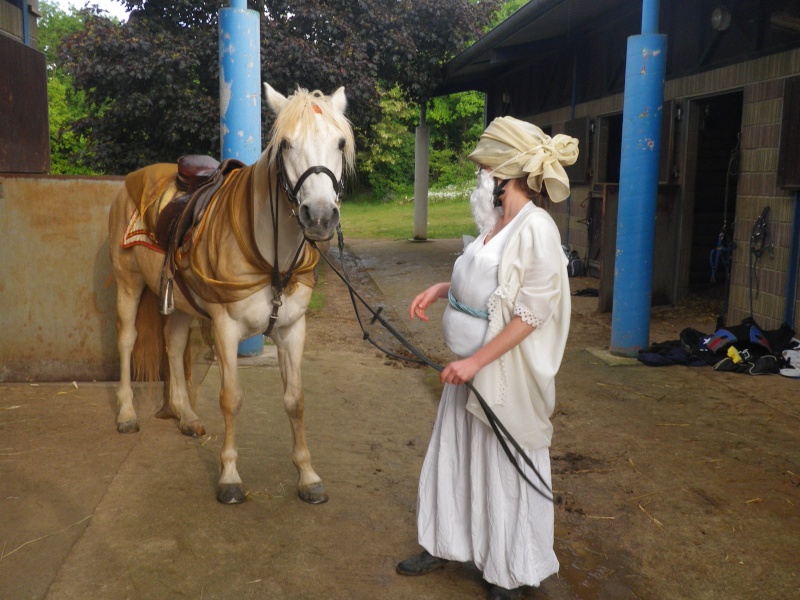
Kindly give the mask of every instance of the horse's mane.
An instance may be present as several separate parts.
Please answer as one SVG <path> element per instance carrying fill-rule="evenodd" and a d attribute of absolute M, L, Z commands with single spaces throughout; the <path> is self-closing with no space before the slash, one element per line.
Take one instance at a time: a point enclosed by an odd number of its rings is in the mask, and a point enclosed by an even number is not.
<path fill-rule="evenodd" d="M 333 108 L 330 98 L 319 91 L 309 92 L 299 86 L 295 93 L 288 97 L 288 101 L 273 124 L 269 142 L 266 149 L 268 153 L 270 164 L 274 162 L 283 140 L 289 138 L 299 129 L 300 135 L 304 137 L 315 125 L 315 119 L 320 115 L 340 133 L 345 141 L 343 152 L 345 171 L 351 174 L 354 170 L 355 162 L 355 144 L 353 130 L 349 120 L 342 114 Z"/>

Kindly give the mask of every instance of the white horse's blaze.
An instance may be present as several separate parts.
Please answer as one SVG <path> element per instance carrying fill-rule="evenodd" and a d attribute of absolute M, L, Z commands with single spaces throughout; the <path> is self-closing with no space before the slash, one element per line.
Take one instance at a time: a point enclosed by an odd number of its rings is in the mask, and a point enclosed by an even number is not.
<path fill-rule="evenodd" d="M 352 128 L 343 113 L 347 103 L 343 87 L 330 96 L 299 90 L 288 99 L 265 84 L 266 101 L 276 116 L 269 145 L 252 169 L 253 236 L 258 251 L 268 263 L 286 272 L 304 238 L 320 240 L 331 238 L 339 220 L 338 183 L 346 170 L 353 167 L 354 153 Z M 206 432 L 192 408 L 183 361 L 192 320 L 199 315 L 178 289 L 174 290 L 176 311 L 167 317 L 158 316 L 151 294 L 143 296 L 147 288 L 158 295 L 163 255 L 142 246 L 121 247 L 125 229 L 136 206 L 124 186 L 112 205 L 109 223 L 111 254 L 117 286 L 117 322 L 120 369 L 118 429 L 121 433 L 138 431 L 131 384 L 131 358 L 139 324 L 138 341 L 150 344 L 149 353 L 158 352 L 155 328 L 164 328 L 169 371 L 165 401 L 157 416 L 179 418 L 181 432 L 198 437 Z M 237 350 L 239 341 L 265 330 L 272 310 L 272 291 L 269 285 L 241 299 L 217 304 L 197 297 L 198 305 L 210 315 L 221 376 L 220 405 L 225 425 L 217 497 L 222 504 L 243 502 L 245 495 L 236 466 L 235 419 L 243 399 L 237 371 Z M 300 498 L 313 504 L 328 500 L 320 479 L 312 467 L 303 424 L 304 402 L 300 371 L 305 335 L 305 314 L 311 295 L 310 288 L 300 282 L 291 294 L 284 292 L 278 318 L 271 334 L 278 349 L 279 364 L 284 385 L 283 403 L 292 427 L 294 441 L 291 457 L 298 471 Z M 308 176 L 296 192 L 298 206 L 291 206 L 283 190 L 275 197 L 278 165 L 282 164 L 290 187 L 311 167 L 322 166 L 333 174 L 315 173 Z M 279 228 L 276 256 L 272 214 L 277 204 Z"/>

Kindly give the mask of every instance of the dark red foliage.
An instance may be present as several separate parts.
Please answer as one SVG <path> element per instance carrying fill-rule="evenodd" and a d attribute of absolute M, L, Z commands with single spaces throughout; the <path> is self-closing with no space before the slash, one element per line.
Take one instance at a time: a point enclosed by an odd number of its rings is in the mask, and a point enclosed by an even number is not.
<path fill-rule="evenodd" d="M 154 162 L 172 162 L 183 153 L 219 154 L 218 9 L 229 2 L 176 0 L 129 0 L 123 3 L 132 11 L 129 21 L 120 26 L 98 13 L 87 12 L 85 28 L 64 42 L 61 54 L 77 88 L 85 90 L 97 110 L 78 127 L 92 139 L 90 162 L 105 173 L 121 174 Z M 465 0 L 308 0 L 279 2 L 266 0 L 247 4 L 261 14 L 261 78 L 283 93 L 291 93 L 297 86 L 329 93 L 345 85 L 350 116 L 363 144 L 370 126 L 379 118 L 378 83 L 399 84 L 414 101 L 427 96 L 441 77 L 441 65 L 478 37 L 498 4 L 497 0 L 475 3 Z M 265 143 L 271 119 L 264 108 L 263 139 Z"/>

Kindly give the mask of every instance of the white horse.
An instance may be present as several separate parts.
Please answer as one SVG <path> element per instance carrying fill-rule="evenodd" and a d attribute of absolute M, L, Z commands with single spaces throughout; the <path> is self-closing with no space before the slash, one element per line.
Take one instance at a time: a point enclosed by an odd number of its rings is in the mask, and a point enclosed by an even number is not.
<path fill-rule="evenodd" d="M 139 431 L 131 384 L 131 363 L 144 356 L 140 370 L 152 380 L 160 377 L 152 371 L 164 371 L 164 406 L 157 416 L 179 418 L 181 432 L 195 437 L 206 433 L 191 405 L 186 341 L 194 318 L 209 321 L 221 374 L 220 404 L 225 426 L 217 499 L 223 503 L 243 503 L 245 496 L 236 465 L 235 418 L 241 406 L 242 394 L 237 371 L 238 342 L 265 331 L 274 320 L 269 334 L 276 346 L 284 389 L 283 402 L 293 430 L 292 459 L 299 473 L 299 498 L 310 503 L 326 502 L 327 496 L 319 475 L 313 469 L 305 437 L 301 364 L 306 330 L 305 315 L 314 282 L 313 269 L 319 256 L 306 242 L 331 239 L 338 224 L 342 177 L 354 164 L 354 140 L 351 125 L 344 115 L 346 99 L 343 87 L 330 96 L 300 89 L 287 98 L 265 84 L 266 101 L 276 118 L 267 147 L 254 165 L 234 170 L 208 204 L 198 225 L 192 229 L 174 259 L 175 278 L 184 280 L 174 288 L 174 312 L 166 316 L 159 314 L 157 294 L 161 293 L 165 253 L 155 245 L 155 235 L 134 224 L 154 197 L 175 196 L 176 165 L 153 165 L 131 174 L 111 207 L 109 225 L 111 256 L 117 287 L 117 327 L 120 368 L 117 427 L 121 433 Z M 270 278 L 275 264 L 284 282 Z M 299 263 L 305 264 L 306 277 L 296 275 Z M 165 349 L 168 362 L 161 359 Z"/>

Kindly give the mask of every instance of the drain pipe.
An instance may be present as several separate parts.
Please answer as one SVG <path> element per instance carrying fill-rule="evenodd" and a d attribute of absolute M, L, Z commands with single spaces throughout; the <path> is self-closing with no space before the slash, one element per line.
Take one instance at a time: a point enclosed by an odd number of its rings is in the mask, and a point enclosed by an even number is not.
<path fill-rule="evenodd" d="M 31 46 L 30 31 L 29 17 L 28 0 L 15 0 L 12 4 L 16 5 L 21 11 L 22 37 L 24 45 Z"/>
<path fill-rule="evenodd" d="M 620 176 L 610 352 L 615 355 L 635 357 L 639 350 L 649 347 L 649 337 L 659 157 L 661 142 L 661 127 L 666 60 L 667 36 L 658 34 L 659 0 L 643 0 L 641 35 L 629 37 L 627 47 Z"/>
<path fill-rule="evenodd" d="M 800 191 L 794 191 L 794 205 L 790 254 L 787 272 L 786 293 L 784 315 L 784 321 L 789 327 L 794 328 L 794 319 L 798 273 L 798 264 L 800 256 Z"/>
<path fill-rule="evenodd" d="M 239 160 L 247 165 L 255 163 L 261 155 L 261 114 L 260 27 L 259 12 L 247 9 L 247 0 L 231 0 L 230 7 L 221 7 L 218 12 L 219 32 L 219 80 L 221 156 L 222 160 L 231 158 Z M 238 356 L 258 356 L 264 352 L 264 336 L 260 334 L 239 342 Z"/>

